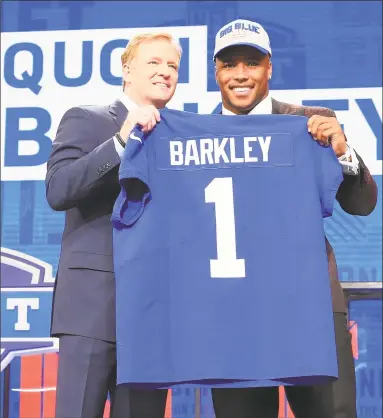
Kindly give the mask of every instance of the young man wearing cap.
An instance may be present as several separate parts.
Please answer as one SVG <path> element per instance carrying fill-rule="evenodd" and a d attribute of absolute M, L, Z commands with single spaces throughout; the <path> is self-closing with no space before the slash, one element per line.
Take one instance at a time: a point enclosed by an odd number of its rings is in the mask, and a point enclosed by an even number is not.
<path fill-rule="evenodd" d="M 377 198 L 377 187 L 366 166 L 358 154 L 347 144 L 345 135 L 333 111 L 328 108 L 300 106 L 279 102 L 269 95 L 269 81 L 272 77 L 271 48 L 268 34 L 260 24 L 245 20 L 236 20 L 222 27 L 217 33 L 214 55 L 216 67 L 216 80 L 221 92 L 223 115 L 265 114 L 287 114 L 307 116 L 309 118 L 307 127 L 313 138 L 326 145 L 331 145 L 343 168 L 344 179 L 340 186 L 336 197 L 343 210 L 349 214 L 363 216 L 370 214 L 375 207 Z M 336 261 L 332 247 L 326 238 L 326 244 L 332 293 L 335 329 L 339 372 L 339 378 L 335 383 L 318 386 L 290 386 L 285 388 L 288 400 L 296 418 L 356 418 L 356 401 L 355 374 L 351 343 L 351 336 L 347 328 L 347 308 L 342 289 L 338 279 Z M 213 401 L 217 417 L 222 418 L 278 418 L 278 387 L 265 388 L 213 389 Z"/>

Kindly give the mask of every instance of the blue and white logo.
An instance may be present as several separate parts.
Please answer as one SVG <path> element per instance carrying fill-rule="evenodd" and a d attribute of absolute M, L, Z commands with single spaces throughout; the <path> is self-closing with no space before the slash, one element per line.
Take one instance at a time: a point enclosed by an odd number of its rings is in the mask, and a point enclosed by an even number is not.
<path fill-rule="evenodd" d="M 58 351 L 58 340 L 50 337 L 50 327 L 52 298 L 54 285 L 54 279 L 52 275 L 52 266 L 36 258 L 11 249 L 1 248 L 1 372 L 9 364 L 14 357 L 26 354 L 38 354 Z"/>

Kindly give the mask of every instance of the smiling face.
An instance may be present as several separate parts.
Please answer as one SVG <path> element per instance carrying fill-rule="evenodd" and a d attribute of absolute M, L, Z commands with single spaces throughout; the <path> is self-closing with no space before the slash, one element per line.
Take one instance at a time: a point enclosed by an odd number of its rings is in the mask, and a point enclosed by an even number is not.
<path fill-rule="evenodd" d="M 267 96 L 269 90 L 268 81 L 271 76 L 272 70 L 272 65 L 268 54 L 264 54 L 254 47 L 244 45 L 225 48 L 216 58 L 216 79 L 221 92 L 223 106 L 228 110 L 236 114 L 247 114 L 259 103 Z"/>
<path fill-rule="evenodd" d="M 178 80 L 178 71 L 180 60 L 180 54 L 176 46 L 170 40 L 163 38 L 147 40 L 138 45 L 135 55 L 131 62 L 124 65 L 123 70 L 123 77 L 125 84 L 124 91 L 137 105 L 153 105 L 158 108 L 164 107 L 170 100 L 174 94 Z"/>

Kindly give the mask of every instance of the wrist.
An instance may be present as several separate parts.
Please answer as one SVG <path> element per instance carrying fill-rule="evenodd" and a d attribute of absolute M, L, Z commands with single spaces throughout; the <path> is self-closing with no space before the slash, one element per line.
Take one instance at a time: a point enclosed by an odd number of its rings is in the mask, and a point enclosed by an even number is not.
<path fill-rule="evenodd" d="M 121 128 L 119 134 L 124 142 L 125 144 L 134 126 L 133 124 L 127 121 L 126 121 Z"/>
<path fill-rule="evenodd" d="M 348 152 L 348 147 L 346 143 L 345 142 L 344 146 L 338 147 L 335 152 L 335 153 L 338 158 L 345 156 Z"/>
<path fill-rule="evenodd" d="M 126 141 L 123 141 L 125 140 L 121 137 L 120 133 L 117 132 L 115 135 L 115 137 L 119 144 L 120 144 L 124 149 L 126 145 Z"/>
<path fill-rule="evenodd" d="M 351 156 L 350 147 L 346 144 L 344 151 L 345 152 L 340 152 L 339 155 L 335 155 L 338 157 L 339 161 L 344 161 L 351 162 L 352 160 Z"/>

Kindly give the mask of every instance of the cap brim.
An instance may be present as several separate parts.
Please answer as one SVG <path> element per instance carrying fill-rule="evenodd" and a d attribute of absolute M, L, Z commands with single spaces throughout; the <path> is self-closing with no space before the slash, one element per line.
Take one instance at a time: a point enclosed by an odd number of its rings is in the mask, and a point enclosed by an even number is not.
<path fill-rule="evenodd" d="M 219 53 L 220 53 L 226 49 L 231 47 L 240 46 L 249 46 L 254 48 L 258 50 L 264 54 L 270 54 L 271 56 L 271 52 L 257 45 L 255 45 L 252 43 L 241 42 L 239 43 L 232 44 L 222 48 L 215 53 L 213 58 L 215 59 Z"/>

